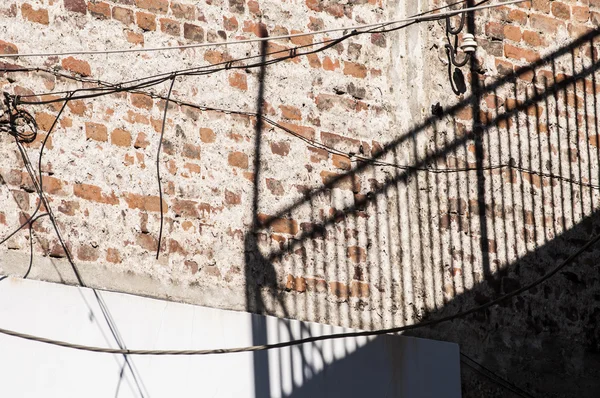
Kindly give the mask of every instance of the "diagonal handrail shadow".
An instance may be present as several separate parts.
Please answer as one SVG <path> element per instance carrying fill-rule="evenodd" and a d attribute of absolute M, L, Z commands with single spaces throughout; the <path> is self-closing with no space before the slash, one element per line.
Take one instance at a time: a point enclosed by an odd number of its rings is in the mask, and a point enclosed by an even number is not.
<path fill-rule="evenodd" d="M 470 96 L 449 108 L 441 115 L 431 117 L 385 146 L 370 159 L 360 159 L 357 166 L 309 192 L 301 199 L 266 219 L 257 217 L 258 206 L 254 206 L 255 227 L 245 237 L 247 309 L 252 312 L 268 312 L 261 294 L 268 292 L 287 316 L 297 316 L 286 304 L 278 275 L 279 263 L 294 251 L 327 234 L 327 229 L 340 223 L 347 225 L 346 219 L 361 217 L 369 207 L 378 211 L 378 199 L 393 193 L 399 197 L 398 186 L 413 183 L 419 188 L 419 174 L 425 170 L 436 178 L 426 177 L 426 185 L 439 184 L 449 186 L 448 172 L 428 165 L 444 163 L 448 165 L 449 157 L 475 142 L 475 162 L 453 171 L 466 173 L 467 186 L 473 183 L 467 175 L 476 173 L 477 199 L 458 198 L 443 211 L 439 196 L 433 200 L 428 194 L 425 203 L 417 200 L 416 207 L 432 214 L 438 212 L 439 223 L 424 223 L 419 215 L 417 226 L 407 226 L 409 233 L 421 238 L 450 219 L 443 228 L 451 235 L 450 244 L 440 243 L 439 247 L 457 245 L 457 254 L 451 261 L 463 275 L 463 289 L 454 288 L 454 294 L 440 308 L 436 305 L 417 314 L 414 319 L 433 318 L 480 304 L 501 293 L 516 289 L 521 283 L 515 275 L 533 280 L 545 271 L 553 261 L 569 254 L 569 249 L 599 229 L 598 196 L 591 183 L 598 180 L 598 137 L 596 72 L 600 67 L 595 54 L 595 42 L 600 30 L 592 30 L 564 47 L 483 87 L 476 88 Z M 368 195 L 322 219 L 290 240 L 288 246 L 263 255 L 256 236 L 283 221 L 292 224 L 291 213 L 306 205 L 312 206 L 315 199 L 330 192 L 342 182 L 381 165 L 394 167 L 395 175 L 372 188 Z M 479 110 L 470 117 L 471 129 L 416 159 L 408 167 L 396 163 L 401 146 L 414 142 L 416 136 L 432 131 L 437 144 L 440 139 L 437 124 L 449 118 L 457 131 L 457 117 L 467 109 Z M 492 315 L 488 312 L 471 316 L 454 331 L 457 322 L 414 334 L 458 342 L 477 352 L 476 357 L 485 357 L 480 348 L 468 341 L 477 334 L 470 322 L 492 334 L 484 325 Z M 468 284 L 464 264 L 484 260 L 489 263 L 484 275 Z M 421 243 L 421 261 L 438 262 L 430 235 L 428 244 Z M 501 308 L 506 323 L 514 310 L 524 310 L 523 300 L 519 299 Z M 591 65 L 576 68 L 576 59 L 586 45 L 590 50 Z M 481 193 L 492 186 L 498 177 L 511 187 L 500 186 L 500 194 L 487 197 Z M 545 327 L 543 320 L 519 319 L 521 329 Z M 542 203 L 553 216 L 543 216 L 538 224 L 530 219 Z M 576 284 L 581 282 L 581 275 L 566 270 L 562 275 Z M 590 291 L 598 290 L 597 278 L 586 286 L 585 297 L 596 297 Z M 510 371 L 509 375 L 531 387 L 526 375 Z M 492 167 L 490 159 L 495 156 L 508 162 L 502 167 Z M 566 74 L 557 70 L 565 64 L 563 57 L 570 61 L 572 73 Z M 600 386 L 591 382 L 579 392 L 600 391 Z M 506 369 L 507 364 L 488 358 L 491 367 Z M 479 112 L 482 101 L 488 101 L 489 112 Z M 574 325 L 572 330 L 599 334 L 585 328 Z M 457 228 L 470 234 L 467 238 L 456 236 Z M 593 372 L 577 372 L 589 381 Z M 547 295 L 545 288 L 528 295 Z M 536 375 L 543 375 L 533 365 L 528 367 Z M 511 357 L 511 350 L 506 350 L 499 358 Z M 531 74 L 529 85 L 523 90 L 522 84 Z M 587 255 L 584 260 L 593 264 L 594 255 Z M 546 160 L 548 173 L 542 171 L 542 160 Z M 402 203 L 397 200 L 399 224 Z M 500 105 L 498 92 L 507 96 Z M 476 215 L 479 226 L 470 219 L 469 215 Z M 386 156 L 393 156 L 396 162 L 386 162 Z M 488 341 L 487 348 L 501 350 Z M 581 138 L 590 143 L 581 147 Z M 376 236 L 380 231 L 366 229 Z M 591 362 L 600 361 L 595 353 Z M 576 93 L 581 85 L 584 92 Z"/>

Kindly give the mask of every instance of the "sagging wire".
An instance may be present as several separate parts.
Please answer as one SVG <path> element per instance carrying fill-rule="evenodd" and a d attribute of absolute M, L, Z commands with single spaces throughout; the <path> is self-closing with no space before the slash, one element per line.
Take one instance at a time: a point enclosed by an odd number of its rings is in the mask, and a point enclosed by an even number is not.
<path fill-rule="evenodd" d="M 163 228 L 164 217 L 163 210 L 163 198 L 161 182 L 160 169 L 160 155 L 164 133 L 167 117 L 167 113 L 170 101 L 171 94 L 176 79 L 176 75 L 172 75 L 170 84 L 167 96 L 165 102 L 165 106 L 157 152 L 156 159 L 157 180 L 158 184 L 160 208 L 160 224 L 158 242 L 157 246 L 156 259 L 160 258 L 159 257 L 161 245 Z"/>
<path fill-rule="evenodd" d="M 489 308 L 514 297 L 518 296 L 543 283 L 554 276 L 561 270 L 574 262 L 594 245 L 600 241 L 600 234 L 590 238 L 587 242 L 548 272 L 532 282 L 520 288 L 507 293 L 485 303 L 454 314 L 413 324 L 391 328 L 366 331 L 349 332 L 321 335 L 275 343 L 242 347 L 198 350 L 123 349 L 118 349 L 84 345 L 32 335 L 7 329 L 0 328 L 0 333 L 19 338 L 62 347 L 90 352 L 113 354 L 136 355 L 154 355 L 193 356 L 227 354 L 262 351 L 289 347 L 322 341 L 346 338 L 367 337 L 403 332 L 433 326 L 468 316 Z"/>
<path fill-rule="evenodd" d="M 118 84 L 112 84 L 108 87 L 97 87 L 75 90 L 79 92 L 101 93 L 93 94 L 73 95 L 72 100 L 97 98 L 96 97 L 127 91 L 142 89 L 154 86 L 169 80 L 173 76 L 203 76 L 225 70 L 254 68 L 276 64 L 300 56 L 316 54 L 332 47 L 354 36 L 365 34 L 382 33 L 387 33 L 399 30 L 423 21 L 416 19 L 396 27 L 383 29 L 388 26 L 399 22 L 380 23 L 375 27 L 365 30 L 354 30 L 336 39 L 329 39 L 314 43 L 298 46 L 292 53 L 289 48 L 268 53 L 265 55 L 271 57 L 278 55 L 283 55 L 267 61 L 240 64 L 240 62 L 263 58 L 261 54 L 222 62 L 217 64 L 166 72 L 146 77 L 122 82 Z M 65 92 L 47 92 L 42 94 L 20 95 L 15 99 L 15 103 L 34 105 L 50 104 L 64 101 L 63 97 L 37 101 L 28 101 L 22 99 L 44 95 L 52 95 L 61 94 Z M 456 4 L 466 3 L 462 1 L 418 14 L 410 18 L 420 17 Z M 303 48 L 313 47 L 320 44 L 325 45 L 310 51 L 300 52 L 296 51 Z M 442 20 L 444 16 L 433 15 L 427 21 Z M 99 83 L 99 81 L 87 79 L 88 82 Z M 489 0 L 484 0 L 477 5 L 481 5 Z M 18 70 L 23 71 L 23 67 Z"/>

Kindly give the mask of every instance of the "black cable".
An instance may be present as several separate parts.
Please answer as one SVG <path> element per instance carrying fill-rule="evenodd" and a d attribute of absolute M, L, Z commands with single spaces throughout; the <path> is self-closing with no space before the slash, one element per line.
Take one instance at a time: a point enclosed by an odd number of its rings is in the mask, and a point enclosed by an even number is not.
<path fill-rule="evenodd" d="M 460 352 L 461 357 L 464 357 L 465 359 L 461 358 L 461 362 L 463 363 L 481 375 L 487 378 L 491 381 L 512 392 L 521 397 L 528 398 L 536 398 L 525 390 L 517 386 L 513 383 L 506 379 L 500 376 L 498 373 L 491 370 L 467 355 L 463 352 Z"/>
<path fill-rule="evenodd" d="M 158 350 L 136 349 L 117 349 L 82 345 L 28 334 L 6 329 L 0 327 L 0 333 L 15 337 L 63 347 L 92 352 L 115 354 L 136 355 L 207 355 L 262 351 L 282 348 L 321 341 L 334 339 L 376 336 L 394 333 L 398 333 L 428 327 L 432 327 L 442 323 L 458 319 L 489 308 L 506 300 L 519 295 L 545 282 L 565 267 L 574 262 L 577 258 L 600 240 L 600 234 L 590 239 L 587 243 L 550 271 L 531 283 L 488 302 L 464 311 L 443 317 L 405 326 L 368 331 L 339 333 L 316 336 L 283 342 L 268 344 L 234 348 L 195 350 Z"/>
<path fill-rule="evenodd" d="M 161 183 L 160 168 L 160 154 L 167 116 L 167 113 L 170 100 L 171 93 L 175 82 L 176 77 L 173 75 L 171 82 L 165 102 L 165 106 L 161 130 L 157 152 L 156 160 L 157 178 L 159 194 L 160 208 L 160 225 L 158 241 L 156 259 L 158 259 L 160 252 L 162 236 L 164 215 L 163 214 L 163 199 Z"/>

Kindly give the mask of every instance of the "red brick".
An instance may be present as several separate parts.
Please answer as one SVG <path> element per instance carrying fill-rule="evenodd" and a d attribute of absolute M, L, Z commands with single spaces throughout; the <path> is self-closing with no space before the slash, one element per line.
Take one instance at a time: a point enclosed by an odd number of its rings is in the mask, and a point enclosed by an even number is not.
<path fill-rule="evenodd" d="M 245 153 L 239 152 L 233 152 L 228 155 L 228 162 L 231 166 L 240 168 L 244 169 L 248 169 L 249 164 L 248 157 Z"/>
<path fill-rule="evenodd" d="M 567 20 L 571 17 L 570 13 L 570 9 L 569 5 L 566 4 L 558 1 L 553 1 L 552 4 L 551 8 L 552 10 L 552 14 L 558 18 Z"/>
<path fill-rule="evenodd" d="M 131 10 L 126 8 L 120 7 L 113 7 L 112 12 L 112 18 L 119 21 L 124 24 L 128 25 L 132 25 L 134 22 L 134 12 Z"/>
<path fill-rule="evenodd" d="M 180 25 L 178 21 L 167 18 L 161 18 L 160 21 L 161 27 L 161 31 L 170 35 L 175 36 L 179 36 L 180 34 Z"/>
<path fill-rule="evenodd" d="M 105 2 L 101 2 L 89 1 L 88 4 L 88 9 L 91 15 L 96 18 L 104 20 L 111 18 L 111 9 L 109 4 Z"/>
<path fill-rule="evenodd" d="M 344 190 L 348 190 L 356 193 L 360 191 L 360 181 L 358 177 L 353 175 L 343 175 L 331 172 L 326 171 L 322 171 L 320 174 L 323 184 L 336 188 Z"/>
<path fill-rule="evenodd" d="M 281 141 L 282 142 L 271 142 L 270 146 L 272 153 L 282 156 L 286 156 L 288 155 L 290 151 L 290 147 L 289 143 Z"/>
<path fill-rule="evenodd" d="M 507 25 L 508 26 L 504 26 L 504 34 L 505 38 L 513 41 L 518 42 L 521 40 L 521 30 L 519 27 L 515 26 Z"/>
<path fill-rule="evenodd" d="M 533 62 L 539 59 L 540 57 L 539 53 L 534 51 L 521 48 L 509 44 L 505 44 L 504 47 L 505 57 L 512 58 L 516 60 L 524 60 L 528 62 Z"/>
<path fill-rule="evenodd" d="M 49 18 L 48 11 L 45 9 L 39 8 L 41 9 L 34 9 L 30 4 L 26 3 L 21 6 L 21 10 L 23 18 L 31 22 L 47 25 L 49 24 Z"/>
<path fill-rule="evenodd" d="M 315 138 L 315 131 L 314 129 L 310 127 L 300 126 L 294 124 L 282 122 L 278 123 L 284 128 L 289 130 L 296 134 L 301 136 L 307 139 L 312 140 Z"/>
<path fill-rule="evenodd" d="M 156 29 L 156 19 L 154 14 L 142 12 L 137 12 L 136 15 L 136 21 L 138 26 L 142 29 L 148 31 L 155 31 Z"/>
<path fill-rule="evenodd" d="M 234 31 L 238 29 L 239 25 L 239 24 L 235 16 L 228 18 L 225 16 L 223 16 L 223 25 L 226 31 Z"/>
<path fill-rule="evenodd" d="M 171 10 L 174 17 L 179 18 L 191 20 L 195 20 L 196 12 L 195 14 L 195 9 L 194 5 L 190 4 L 184 4 L 173 2 L 171 2 Z"/>
<path fill-rule="evenodd" d="M 160 198 L 157 196 L 146 195 L 142 195 L 131 193 L 125 193 L 124 198 L 127 203 L 129 208 L 155 212 L 160 212 Z M 168 210 L 168 206 L 165 200 L 163 198 L 163 213 L 166 213 Z"/>
<path fill-rule="evenodd" d="M 99 256 L 99 251 L 98 249 L 91 246 L 85 245 L 86 246 L 81 246 L 78 248 L 77 255 L 79 260 L 84 261 L 94 261 L 98 260 Z"/>
<path fill-rule="evenodd" d="M 184 26 L 184 38 L 193 41 L 200 43 L 204 42 L 204 32 L 202 27 L 200 26 L 187 23 L 185 23 Z"/>
<path fill-rule="evenodd" d="M 226 204 L 230 206 L 237 205 L 241 204 L 241 194 L 230 191 L 226 189 L 224 194 L 225 202 Z"/>
<path fill-rule="evenodd" d="M 118 204 L 119 200 L 114 194 L 108 195 L 103 194 L 100 187 L 88 184 L 75 184 L 73 187 L 73 191 L 74 195 L 83 199 L 100 203 L 114 205 Z"/>
<path fill-rule="evenodd" d="M 126 40 L 130 43 L 138 45 L 143 45 L 144 41 L 144 39 L 143 34 L 134 32 L 129 30 L 125 32 Z"/>
<path fill-rule="evenodd" d="M 364 65 L 348 61 L 344 61 L 344 74 L 358 78 L 365 78 L 367 74 L 367 69 Z"/>
<path fill-rule="evenodd" d="M 141 94 L 130 94 L 131 101 L 132 105 L 138 108 L 149 110 L 152 109 L 153 105 L 153 99 L 149 95 Z"/>
<path fill-rule="evenodd" d="M 175 199 L 172 203 L 172 210 L 176 215 L 180 217 L 195 218 L 199 218 L 199 214 L 197 206 L 198 204 L 196 201 L 190 200 Z"/>
<path fill-rule="evenodd" d="M 18 53 L 18 49 L 16 45 L 0 40 L 0 54 L 16 54 Z"/>
<path fill-rule="evenodd" d="M 131 145 L 131 141 L 132 141 L 131 135 L 128 131 L 121 129 L 115 129 L 111 134 L 111 144 L 123 147 L 128 147 Z"/>
<path fill-rule="evenodd" d="M 290 291 L 293 290 L 297 292 L 302 293 L 306 291 L 307 287 L 306 281 L 305 278 L 301 277 L 295 277 L 292 275 L 288 275 L 286 281 L 286 290 Z"/>
<path fill-rule="evenodd" d="M 232 72 L 234 73 L 230 74 L 228 79 L 229 81 L 229 85 L 232 87 L 237 88 L 241 90 L 246 91 L 248 88 L 246 75 L 244 73 L 236 72 Z"/>
<path fill-rule="evenodd" d="M 360 298 L 368 298 L 370 295 L 370 288 L 368 283 L 356 281 L 352 281 L 350 287 L 350 293 L 351 297 Z"/>
<path fill-rule="evenodd" d="M 537 30 L 542 33 L 548 33 L 555 34 L 560 26 L 564 27 L 564 22 L 561 21 L 555 18 L 544 16 L 545 15 L 533 14 L 530 18 L 531 27 Z"/>
<path fill-rule="evenodd" d="M 284 234 L 295 235 L 298 233 L 298 225 L 296 221 L 291 219 L 277 218 L 272 217 L 264 214 L 259 212 L 258 219 L 262 226 L 271 228 L 273 232 L 278 233 Z"/>
<path fill-rule="evenodd" d="M 80 74 L 82 76 L 86 77 L 91 76 L 91 69 L 89 64 L 85 61 L 79 60 L 72 57 L 64 58 L 61 63 L 63 68 L 74 73 Z"/>
<path fill-rule="evenodd" d="M 212 143 L 216 141 L 216 135 L 212 129 L 208 128 L 200 128 L 200 137 L 202 142 L 207 143 Z"/>
<path fill-rule="evenodd" d="M 366 253 L 365 249 L 357 246 L 349 246 L 347 249 L 347 256 L 352 262 L 357 263 L 362 263 L 366 261 Z"/>
<path fill-rule="evenodd" d="M 64 5 L 66 10 L 83 14 L 87 14 L 87 6 L 85 0 L 63 0 Z"/>
<path fill-rule="evenodd" d="M 122 262 L 122 260 L 118 250 L 114 248 L 108 248 L 107 250 L 106 257 L 106 261 L 108 262 L 117 264 Z"/>
<path fill-rule="evenodd" d="M 278 108 L 282 111 L 281 112 L 283 117 L 287 119 L 294 120 L 300 120 L 302 119 L 302 115 L 300 109 L 296 107 L 283 105 Z"/>
<path fill-rule="evenodd" d="M 278 196 L 283 196 L 285 193 L 285 191 L 281 182 L 281 181 L 274 179 L 270 178 L 266 178 L 266 185 L 269 190 L 273 195 Z"/>
<path fill-rule="evenodd" d="M 85 127 L 86 125 L 86 137 L 93 140 L 100 141 L 108 141 L 108 136 L 107 129 L 105 125 L 91 122 L 86 122 Z"/>
<path fill-rule="evenodd" d="M 168 0 L 136 0 L 135 2 L 137 7 L 145 9 L 155 13 L 159 13 L 166 14 L 169 8 L 169 4 Z"/>
<path fill-rule="evenodd" d="M 329 282 L 329 288 L 333 295 L 337 296 L 338 298 L 343 300 L 347 300 L 349 295 L 349 289 L 347 285 L 343 283 L 339 282 Z"/>

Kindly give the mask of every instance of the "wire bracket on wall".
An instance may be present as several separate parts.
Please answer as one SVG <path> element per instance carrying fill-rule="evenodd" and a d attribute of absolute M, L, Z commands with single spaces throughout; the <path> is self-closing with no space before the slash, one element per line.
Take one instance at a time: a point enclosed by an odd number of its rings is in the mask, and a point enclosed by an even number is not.
<path fill-rule="evenodd" d="M 449 15 L 445 18 L 446 26 L 446 35 L 448 43 L 445 46 L 448 59 L 448 70 L 449 78 L 453 92 L 458 96 L 466 91 L 466 86 L 464 76 L 460 68 L 466 65 L 471 59 L 477 48 L 477 43 L 473 35 L 465 32 L 462 36 L 462 42 L 459 46 L 459 34 L 464 30 L 466 13 L 464 11 L 461 15 L 459 25 L 454 28 L 451 23 Z M 463 53 L 463 59 L 459 61 L 459 56 L 458 52 L 459 48 Z M 453 65 L 455 68 L 453 72 Z"/>

